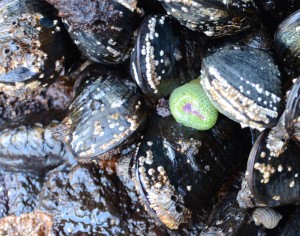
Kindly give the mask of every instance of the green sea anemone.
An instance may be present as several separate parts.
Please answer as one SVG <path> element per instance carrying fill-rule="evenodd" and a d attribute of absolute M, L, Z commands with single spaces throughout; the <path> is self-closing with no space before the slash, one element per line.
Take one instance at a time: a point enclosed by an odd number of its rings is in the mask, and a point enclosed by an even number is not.
<path fill-rule="evenodd" d="M 172 93 L 169 100 L 169 104 L 171 112 L 176 121 L 188 127 L 194 128 L 198 130 L 207 130 L 213 127 L 217 120 L 218 116 L 218 112 L 215 107 L 214 107 L 205 93 L 200 83 L 200 79 L 196 79 L 188 83 L 175 89 Z"/>

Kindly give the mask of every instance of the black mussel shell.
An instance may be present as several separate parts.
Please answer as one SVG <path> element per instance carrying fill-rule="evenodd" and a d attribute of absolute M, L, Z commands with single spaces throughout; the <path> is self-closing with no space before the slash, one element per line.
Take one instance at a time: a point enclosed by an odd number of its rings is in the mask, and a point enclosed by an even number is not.
<path fill-rule="evenodd" d="M 260 227 L 256 225 L 251 219 L 251 217 L 249 213 L 246 209 L 240 208 L 236 200 L 237 193 L 233 192 L 229 192 L 217 205 L 215 205 L 213 210 L 208 220 L 207 227 L 201 232 L 200 236 L 207 236 L 220 235 L 233 236 L 240 235 L 247 236 L 260 235 L 258 234 Z"/>
<path fill-rule="evenodd" d="M 171 229 L 176 229 L 183 223 L 187 223 L 193 214 L 201 214 L 202 210 L 211 207 L 213 197 L 217 192 L 230 171 L 237 167 L 243 161 L 242 154 L 244 148 L 241 136 L 238 140 L 237 135 L 240 126 L 221 115 L 215 127 L 209 131 L 199 131 L 185 127 L 175 121 L 171 116 L 167 117 L 161 117 L 155 114 L 151 120 L 148 128 L 141 143 L 133 164 L 134 181 L 138 192 L 145 207 L 151 215 L 155 217 L 162 224 Z"/>
<path fill-rule="evenodd" d="M 177 19 L 180 23 L 193 30 L 197 30 L 203 32 L 208 36 L 218 37 L 233 34 L 250 28 L 255 22 L 256 14 L 254 14 L 257 10 L 253 0 L 230 0 L 226 1 L 216 0 L 199 0 L 187 1 L 167 0 L 163 0 L 162 3 L 168 13 Z"/>
<path fill-rule="evenodd" d="M 16 128 L 5 129 L 0 132 L 0 161 L 1 169 L 6 171 L 13 172 L 31 173 L 40 175 L 44 175 L 48 171 L 62 164 L 71 154 L 63 143 L 56 140 L 52 137 L 51 129 L 58 124 L 52 123 L 46 126 L 37 123 L 31 126 L 20 126 Z"/>
<path fill-rule="evenodd" d="M 58 139 L 63 138 L 70 146 L 76 157 L 80 160 L 87 160 L 105 154 L 109 151 L 114 150 L 122 144 L 127 144 L 132 141 L 137 136 L 137 132 L 143 128 L 147 117 L 147 109 L 142 97 L 135 83 L 130 80 L 130 76 L 121 71 L 104 69 L 99 65 L 91 65 L 82 72 L 81 76 L 83 80 L 76 93 L 74 101 L 71 103 L 66 117 L 55 131 Z"/>
<path fill-rule="evenodd" d="M 300 4 L 299 0 L 258 0 L 260 1 L 256 1 L 257 5 L 257 6 L 261 11 L 263 20 L 267 20 L 265 22 L 268 26 L 268 28 L 273 28 L 274 24 L 276 26 L 286 17 L 294 12 L 300 8 Z"/>
<path fill-rule="evenodd" d="M 261 27 L 262 28 L 255 29 L 250 33 L 246 35 L 243 39 L 243 43 L 250 47 L 258 49 L 268 51 L 272 51 L 270 50 L 274 49 L 274 44 L 273 39 L 270 33 L 271 32 L 268 32 L 267 28 Z"/>
<path fill-rule="evenodd" d="M 290 137 L 299 144 L 300 144 L 300 79 L 297 79 L 290 92 L 288 96 L 288 97 L 285 110 L 285 127 Z"/>
<path fill-rule="evenodd" d="M 128 59 L 132 45 L 135 30 L 138 28 L 142 14 L 142 10 L 137 7 L 138 0 L 134 1 L 130 0 L 84 0 L 86 1 L 76 0 L 71 1 L 67 0 L 46 0 L 55 6 L 59 11 L 59 15 L 64 19 L 63 21 L 74 42 L 85 56 L 92 61 L 107 64 L 115 64 L 120 63 Z"/>
<path fill-rule="evenodd" d="M 9 96 L 13 96 L 18 97 L 23 100 L 31 97 L 37 94 L 43 89 L 42 85 L 44 86 L 54 81 L 57 76 L 62 70 L 65 57 L 65 49 L 68 37 L 67 32 L 63 29 L 61 21 L 54 14 L 54 7 L 41 0 L 13 0 L 11 1 L 1 1 L 0 5 L 1 23 L 0 31 L 1 37 L 0 42 L 1 46 L 0 49 L 2 58 L 0 58 L 0 90 Z"/>
<path fill-rule="evenodd" d="M 300 47 L 299 43 L 300 39 L 300 34 L 299 30 L 300 26 L 300 9 L 286 19 L 278 26 L 277 31 L 275 35 L 275 48 L 287 72 L 293 76 L 300 76 Z"/>
<path fill-rule="evenodd" d="M 280 232 L 276 235 L 281 236 L 298 236 L 300 231 L 300 207 L 295 205 L 291 211 L 289 211 L 289 218 L 282 228 L 281 227 L 278 231 Z"/>
<path fill-rule="evenodd" d="M 210 54 L 203 59 L 202 71 L 203 71 L 201 83 L 208 96 L 216 108 L 222 113 L 228 117 L 240 123 L 242 127 L 247 126 L 260 130 L 273 126 L 276 122 L 281 109 L 281 95 L 282 97 L 281 86 L 280 73 L 270 54 L 264 51 L 242 46 L 228 45 Z"/>
<path fill-rule="evenodd" d="M 162 15 L 151 15 L 145 18 L 139 29 L 135 44 L 135 47 L 131 56 L 130 71 L 132 76 L 136 81 L 142 90 L 144 94 L 152 98 L 159 98 L 168 96 L 174 89 L 187 82 L 198 77 L 201 69 L 201 50 L 203 43 L 203 35 L 184 29 L 182 26 L 168 16 Z"/>
<path fill-rule="evenodd" d="M 290 141 L 285 151 L 278 157 L 273 157 L 270 155 L 270 151 L 266 146 L 266 139 L 268 135 L 268 131 L 264 131 L 259 137 L 253 147 L 249 156 L 247 167 L 246 177 L 249 188 L 257 204 L 265 206 L 277 206 L 299 202 L 300 202 L 300 184 L 299 180 L 300 168 L 299 147 L 293 142 Z"/>

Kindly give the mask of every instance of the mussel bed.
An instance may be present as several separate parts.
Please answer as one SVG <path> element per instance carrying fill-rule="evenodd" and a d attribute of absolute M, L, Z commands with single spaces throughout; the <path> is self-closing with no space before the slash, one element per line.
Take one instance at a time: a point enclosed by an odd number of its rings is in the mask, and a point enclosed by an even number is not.
<path fill-rule="evenodd" d="M 200 235 L 204 236 L 215 235 L 300 235 L 300 206 L 300 189 L 298 177 L 300 160 L 296 159 L 299 149 L 298 123 L 299 119 L 299 78 L 289 95 L 292 79 L 300 76 L 298 66 L 284 66 L 285 59 L 276 58 L 274 64 L 278 64 L 279 70 L 273 68 L 271 57 L 275 57 L 278 46 L 265 46 L 268 39 L 263 38 L 264 42 L 254 42 L 255 49 L 247 49 L 253 42 L 242 43 L 242 39 L 264 28 L 256 28 L 260 18 L 271 35 L 285 18 L 300 8 L 300 4 L 290 0 L 291 8 L 281 8 L 283 1 L 261 1 L 241 0 L 232 5 L 228 0 L 228 15 L 222 21 L 222 26 L 218 26 L 215 20 L 207 25 L 194 27 L 190 20 L 182 20 L 186 15 L 186 8 L 181 8 L 185 13 L 177 23 L 168 11 L 167 2 L 175 2 L 177 12 L 185 1 L 160 1 L 136 0 L 96 0 L 82 7 L 81 11 L 76 12 L 76 0 L 72 1 L 71 8 L 67 7 L 68 1 L 45 0 L 63 10 L 57 10 L 56 15 L 65 19 L 58 26 L 67 28 L 74 43 L 69 46 L 64 69 L 59 66 L 59 76 L 43 85 L 28 98 L 11 96 L 0 90 L 0 235 Z M 246 61 L 259 49 L 258 57 L 266 58 L 277 80 L 274 84 L 268 81 L 263 82 L 277 88 L 278 102 L 274 111 L 283 115 L 270 120 L 264 117 L 267 129 L 263 134 L 251 128 L 243 128 L 236 122 L 219 113 L 217 124 L 210 130 L 199 132 L 176 123 L 171 116 L 166 100 L 173 88 L 191 80 L 200 70 L 203 55 L 208 55 L 202 64 L 202 72 L 207 81 L 221 78 L 215 71 L 220 66 L 231 72 L 237 79 L 239 66 L 252 62 L 245 75 L 253 70 L 252 78 L 258 74 L 262 76 L 266 69 L 263 65 L 255 75 L 255 59 Z M 275 207 L 281 218 L 277 227 L 272 229 L 256 225 L 253 219 L 254 207 Z M 225 50 L 234 48 L 236 54 L 247 55 L 244 63 L 231 67 L 229 60 L 220 65 L 210 58 L 217 59 L 215 51 L 226 58 Z M 163 27 L 174 40 L 167 41 L 161 46 L 156 40 L 158 34 L 150 36 L 148 32 L 156 21 L 161 23 L 159 34 L 164 34 Z M 268 148 L 268 135 L 282 146 L 281 154 L 275 160 Z M 154 43 L 153 58 L 149 58 L 140 41 L 134 42 L 136 35 L 139 40 L 149 40 Z M 223 13 L 226 9 L 221 1 L 194 0 L 206 7 L 215 7 Z M 239 201 L 241 186 L 246 185 L 246 179 L 252 193 L 251 197 Z M 85 11 L 96 7 L 113 10 L 113 14 L 101 12 L 94 23 L 92 18 L 98 11 Z M 161 75 L 146 64 L 157 57 L 161 59 L 152 63 L 160 64 Z M 211 39 L 201 33 L 184 28 L 180 24 L 195 28 L 206 29 L 205 35 L 218 37 Z M 278 177 L 275 183 L 279 185 L 282 178 L 289 183 L 283 188 L 273 185 L 272 176 Z M 239 9 L 246 1 L 251 9 L 239 14 Z M 283 120 L 286 125 L 287 132 L 276 131 Z M 120 29 L 122 25 L 128 33 L 125 38 Z M 153 80 L 149 79 L 153 73 L 162 78 Z M 251 93 L 260 93 L 258 88 L 253 86 Z M 279 99 L 285 100 L 289 98 L 287 108 Z M 283 88 L 278 87 L 280 72 Z M 85 14 L 78 17 L 85 22 L 77 22 L 78 14 Z M 250 209 L 242 208 L 243 204 L 250 205 Z M 130 16 L 125 22 L 123 13 Z M 168 81 L 168 77 L 173 77 L 176 82 Z M 129 61 L 131 48 L 135 47 Z M 88 40 L 93 40 L 92 45 L 88 45 Z M 145 28 L 137 30 L 139 24 Z M 261 100 L 256 104 L 264 106 Z M 274 130 L 268 131 L 278 123 Z M 72 42 L 67 35 L 66 41 Z M 228 95 L 220 91 L 221 96 Z M 103 36 L 103 41 L 96 39 Z M 161 22 L 167 20 L 165 26 Z M 172 63 L 171 70 L 168 63 Z"/>

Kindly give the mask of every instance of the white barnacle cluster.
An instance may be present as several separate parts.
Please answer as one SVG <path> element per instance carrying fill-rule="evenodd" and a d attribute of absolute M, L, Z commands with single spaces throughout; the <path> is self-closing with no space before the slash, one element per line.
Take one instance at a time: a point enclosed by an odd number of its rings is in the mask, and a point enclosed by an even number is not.
<path fill-rule="evenodd" d="M 4 92 L 6 95 L 14 97 L 18 97 L 20 100 L 27 99 L 41 92 L 43 88 L 44 87 L 40 86 L 41 82 L 37 80 L 28 83 L 20 82 L 13 84 L 12 85 L 4 83 L 0 83 L 0 91 Z"/>
<path fill-rule="evenodd" d="M 254 164 L 254 169 L 258 170 L 263 176 L 262 175 L 261 183 L 267 184 L 268 183 L 269 183 L 271 175 L 275 173 L 276 172 L 276 168 L 269 164 L 267 165 L 264 163 L 258 163 L 258 162 Z"/>
<path fill-rule="evenodd" d="M 112 56 L 113 57 L 115 58 L 119 57 L 122 53 L 114 48 L 112 47 L 114 46 L 107 46 L 106 49 Z"/>
<path fill-rule="evenodd" d="M 154 91 L 154 93 L 158 93 L 157 86 L 160 84 L 161 76 L 157 75 L 156 68 L 160 62 L 160 61 L 155 58 L 155 50 L 152 44 L 152 43 L 154 39 L 159 37 L 159 35 L 155 30 L 156 25 L 157 21 L 156 17 L 151 17 L 148 21 L 148 26 L 149 32 L 146 34 L 145 39 L 145 43 L 142 47 L 141 52 L 145 57 L 146 67 L 146 75 L 147 81 L 149 85 Z M 161 16 L 159 20 L 159 24 L 163 25 L 165 20 L 165 16 Z M 162 57 L 164 53 L 162 50 L 159 55 Z M 163 58 L 162 60 L 161 58 L 162 62 L 163 64 Z"/>
<path fill-rule="evenodd" d="M 235 13 L 228 11 L 228 7 L 233 7 L 243 13 L 247 9 L 253 9 L 255 5 L 252 0 L 239 1 L 225 0 L 218 0 L 225 6 L 221 7 L 220 6 L 216 7 L 213 6 L 209 7 L 198 1 L 164 0 L 165 4 L 165 7 L 170 15 L 172 15 L 176 18 L 180 19 L 188 28 L 192 29 L 196 29 L 204 32 L 208 37 L 222 35 L 228 32 L 232 32 L 239 31 L 243 29 L 243 27 L 247 27 L 247 24 L 245 24 L 244 20 L 237 20 L 239 19 Z"/>
<path fill-rule="evenodd" d="M 285 128 L 285 115 L 282 115 L 279 121 L 275 127 L 273 127 L 267 137 L 266 142 L 266 146 L 269 150 L 270 152 L 270 156 L 274 157 L 278 157 L 286 150 L 288 142 L 288 138 L 289 138 L 288 134 Z"/>
<path fill-rule="evenodd" d="M 237 89 L 227 82 L 225 78 L 220 75 L 216 68 L 211 66 L 207 69 L 210 75 L 205 71 L 201 83 L 203 87 L 207 94 L 209 94 L 212 102 L 219 111 L 224 114 L 236 121 L 240 123 L 242 127 L 249 127 L 257 129 L 261 131 L 264 130 L 265 126 L 269 124 L 271 118 L 275 118 L 279 115 L 275 107 L 270 108 L 259 105 L 252 99 L 246 96 L 242 93 L 243 88 Z M 280 98 L 275 97 L 276 102 L 280 102 Z"/>
<path fill-rule="evenodd" d="M 41 27 L 36 23 L 39 16 L 30 14 L 23 14 L 18 17 L 8 17 L 3 21 L 3 25 L 0 30 L 3 30 L 1 41 L 1 49 L 4 56 L 0 62 L 0 72 L 3 74 L 21 67 L 28 68 L 30 69 L 30 73 L 39 73 L 43 69 L 44 65 L 44 61 L 47 59 L 48 55 L 41 50 L 41 46 L 40 35 Z M 29 31 L 26 25 L 32 27 L 32 30 Z M 30 54 L 28 52 L 30 48 Z"/>
<path fill-rule="evenodd" d="M 136 0 L 116 0 L 118 3 L 122 5 L 128 9 L 133 12 L 136 11 L 139 13 L 142 13 L 142 10 L 141 9 L 137 7 L 138 1 Z"/>
<path fill-rule="evenodd" d="M 243 10 L 244 9 L 250 7 L 256 6 L 254 0 L 241 0 L 237 1 L 229 0 L 222 0 L 224 4 L 228 5 L 230 4 L 235 7 L 241 10 L 242 12 Z"/>
<path fill-rule="evenodd" d="M 175 188 L 171 184 L 166 171 L 163 166 L 153 167 L 153 152 L 151 151 L 151 147 L 153 143 L 150 141 L 146 143 L 149 147 L 149 151 L 148 149 L 145 156 L 139 156 L 138 159 L 139 166 L 138 169 L 140 181 L 147 197 L 146 206 L 155 211 L 156 216 L 161 220 L 161 222 L 171 229 L 177 229 L 181 223 L 187 223 L 191 216 L 191 211 L 183 206 L 183 200 L 181 196 L 176 192 Z M 143 190 L 138 189 L 139 192 Z"/>
<path fill-rule="evenodd" d="M 120 143 L 127 137 L 136 130 L 139 126 L 137 114 L 129 117 L 125 117 L 125 123 L 129 123 L 129 127 L 127 124 L 124 124 L 124 126 L 120 126 L 120 123 L 124 123 L 123 118 L 119 117 L 115 120 L 116 124 L 109 124 L 111 125 L 111 129 L 114 129 L 115 133 L 112 138 L 100 146 L 99 149 L 102 150 L 102 151 L 111 149 L 111 148 Z"/>
<path fill-rule="evenodd" d="M 100 123 L 100 121 L 95 121 L 91 129 L 93 131 L 93 135 L 91 136 L 88 135 L 89 130 L 80 131 L 80 134 L 77 134 L 77 132 L 73 132 L 72 146 L 75 152 L 79 152 L 78 155 L 79 157 L 92 156 L 98 153 L 103 153 L 110 150 L 120 143 L 128 136 L 132 133 L 139 127 L 139 123 L 137 121 L 137 116 L 135 115 L 131 117 L 121 117 L 119 113 L 114 113 L 107 119 L 107 123 Z M 89 137 L 82 141 L 82 136 Z M 103 139 L 104 136 L 111 138 L 108 139 Z M 114 134 L 110 136 L 110 134 L 112 131 Z M 91 142 L 91 145 L 86 145 Z"/>
<path fill-rule="evenodd" d="M 199 152 L 200 146 L 201 148 L 202 142 L 199 140 L 189 140 L 179 139 L 177 143 L 179 144 L 179 148 L 178 146 L 177 151 L 183 153 L 187 153 L 187 152 L 191 153 L 195 155 Z"/>

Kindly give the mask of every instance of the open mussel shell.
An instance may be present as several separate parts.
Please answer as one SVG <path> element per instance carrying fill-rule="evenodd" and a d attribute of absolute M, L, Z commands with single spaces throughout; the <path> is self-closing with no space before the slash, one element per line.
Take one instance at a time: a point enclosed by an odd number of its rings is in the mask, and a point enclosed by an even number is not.
<path fill-rule="evenodd" d="M 161 117 L 157 115 L 153 115 L 148 128 L 145 134 L 133 163 L 133 178 L 141 200 L 146 209 L 159 222 L 171 229 L 177 229 L 182 223 L 188 223 L 193 214 L 201 214 L 204 209 L 206 210 L 211 207 L 213 198 L 229 173 L 243 161 L 242 155 L 243 149 L 246 150 L 242 140 L 237 138 L 236 133 L 239 133 L 239 126 L 222 115 L 215 126 L 209 131 L 199 131 L 191 128 L 185 127 L 175 121 L 171 116 L 167 117 Z"/>
<path fill-rule="evenodd" d="M 285 127 L 290 137 L 299 144 L 300 144 L 300 79 L 298 78 L 292 88 L 288 96 L 288 97 L 285 110 Z"/>
<path fill-rule="evenodd" d="M 55 6 L 59 11 L 59 15 L 63 17 L 63 21 L 74 42 L 85 56 L 92 61 L 107 64 L 115 64 L 120 63 L 129 58 L 131 48 L 135 30 L 138 28 L 142 14 L 142 10 L 137 7 L 138 0 L 98 0 L 94 1 L 90 0 L 80 1 L 82 0 L 66 1 L 46 0 Z"/>
<path fill-rule="evenodd" d="M 247 167 L 246 177 L 249 188 L 257 204 L 265 206 L 277 206 L 299 202 L 300 200 L 300 190 L 299 173 L 300 169 L 299 148 L 294 142 L 289 142 L 285 152 L 278 157 L 272 157 L 269 150 L 266 146 L 266 139 L 268 135 L 268 131 L 266 131 L 260 135 L 253 147 L 249 156 Z"/>
<path fill-rule="evenodd" d="M 1 35 L 0 42 L 1 45 L 0 50 L 1 54 L 0 61 L 0 90 L 10 96 L 14 96 L 23 100 L 31 97 L 37 94 L 43 89 L 42 86 L 53 82 L 62 69 L 65 58 L 65 49 L 68 37 L 67 33 L 63 30 L 61 21 L 54 15 L 54 7 L 41 0 L 14 0 L 10 1 L 1 1 L 0 6 L 1 21 L 0 34 Z"/>
<path fill-rule="evenodd" d="M 281 108 L 281 86 L 280 73 L 270 54 L 264 51 L 243 46 L 228 45 L 218 50 L 203 58 L 202 77 L 201 83 L 211 101 L 219 111 L 228 117 L 240 123 L 243 127 L 248 126 L 262 131 L 264 128 L 273 126 L 276 122 Z"/>
<path fill-rule="evenodd" d="M 76 158 L 83 161 L 100 156 L 103 158 L 110 157 L 107 151 L 115 151 L 120 145 L 127 144 L 134 140 L 137 136 L 137 132 L 143 128 L 147 117 L 147 109 L 142 97 L 135 83 L 130 80 L 130 76 L 121 71 L 104 69 L 99 65 L 91 65 L 81 73 L 82 82 L 79 87 L 74 100 L 71 104 L 66 117 L 55 132 L 58 139 L 62 138 L 69 144 Z"/>
<path fill-rule="evenodd" d="M 300 76 L 300 47 L 299 43 L 300 39 L 299 26 L 300 28 L 300 9 L 291 15 L 286 19 L 278 26 L 277 31 L 275 35 L 275 48 L 282 62 L 283 62 L 284 66 L 288 73 L 294 76 Z"/>
<path fill-rule="evenodd" d="M 195 33 L 183 28 L 180 24 L 168 16 L 162 15 L 151 15 L 145 18 L 139 29 L 135 44 L 135 47 L 131 56 L 131 74 L 144 93 L 148 96 L 154 98 L 159 98 L 168 96 L 174 89 L 187 82 L 198 77 L 200 72 L 201 64 L 201 48 L 203 44 L 203 35 Z"/>
<path fill-rule="evenodd" d="M 226 1 L 216 0 L 199 0 L 187 1 L 167 0 L 163 0 L 162 3 L 168 13 L 177 19 L 180 23 L 193 30 L 197 30 L 203 32 L 208 36 L 218 37 L 233 34 L 250 28 L 253 23 L 255 22 L 256 14 L 252 14 L 257 11 L 253 0 L 237 0 L 239 1 L 231 0 Z"/>

